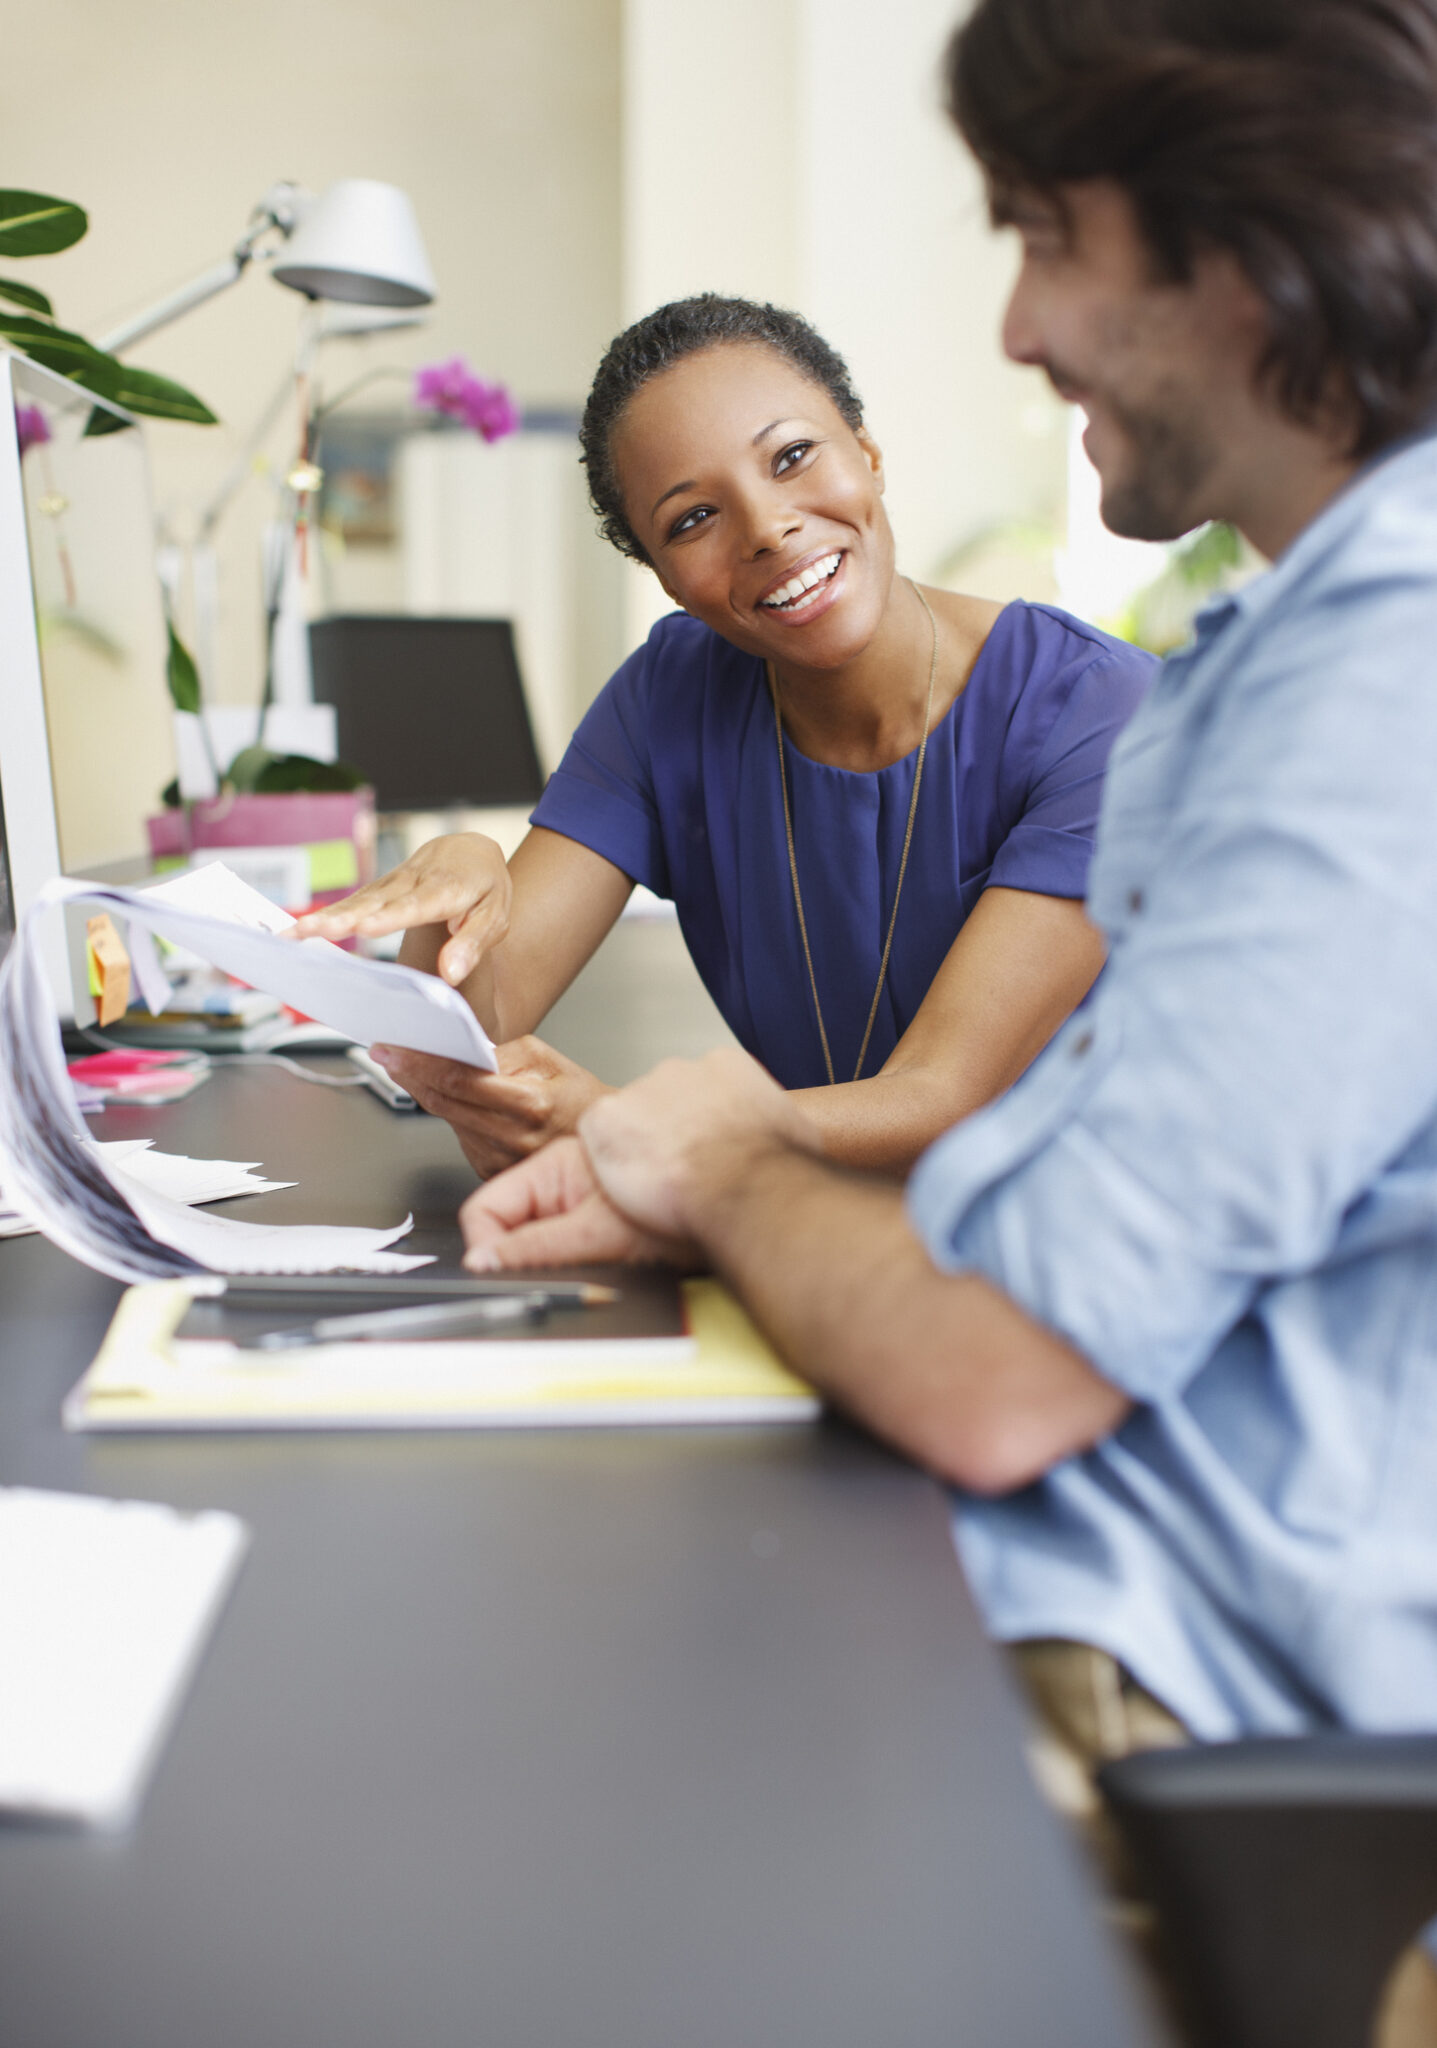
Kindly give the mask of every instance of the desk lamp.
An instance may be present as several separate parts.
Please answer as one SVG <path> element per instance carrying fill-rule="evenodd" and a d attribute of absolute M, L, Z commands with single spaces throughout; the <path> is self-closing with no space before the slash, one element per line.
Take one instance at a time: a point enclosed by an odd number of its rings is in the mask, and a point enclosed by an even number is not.
<path fill-rule="evenodd" d="M 330 332 L 356 334 L 378 327 L 412 324 L 435 297 L 433 274 L 410 200 L 401 189 L 374 179 L 337 180 L 317 198 L 293 181 L 279 181 L 256 203 L 245 231 L 227 257 L 102 337 L 99 346 L 116 355 L 237 283 L 253 262 L 267 267 L 274 279 L 310 301 L 295 363 L 201 515 L 199 533 L 189 550 L 201 677 L 212 672 L 217 597 L 213 536 L 222 513 L 248 474 L 258 447 L 276 421 L 288 391 L 298 382 L 301 417 L 308 417 L 307 381 L 317 346 Z M 318 483 L 304 447 L 289 477 L 288 543 L 278 550 L 267 542 L 265 570 L 267 633 L 266 705 L 271 697 L 275 629 L 287 593 L 291 610 L 298 601 L 288 563 L 300 510 Z M 182 579 L 182 551 L 164 539 L 162 520 L 161 579 L 172 614 Z M 348 319 L 333 322 L 318 311 L 321 299 L 347 309 Z M 215 771 L 210 769 L 187 794 L 203 794 Z M 284 635 L 307 660 L 302 633 Z M 291 695 L 309 699 L 307 672 Z"/>
<path fill-rule="evenodd" d="M 390 308 L 411 308 L 429 304 L 434 296 L 433 276 L 411 204 L 399 188 L 369 179 L 344 179 L 331 186 L 317 199 L 292 181 L 274 184 L 254 208 L 247 228 L 228 257 L 101 338 L 98 346 L 115 355 L 238 282 L 253 261 L 267 263 L 275 279 L 308 297 Z M 270 235 L 277 239 L 267 248 L 261 246 Z"/>

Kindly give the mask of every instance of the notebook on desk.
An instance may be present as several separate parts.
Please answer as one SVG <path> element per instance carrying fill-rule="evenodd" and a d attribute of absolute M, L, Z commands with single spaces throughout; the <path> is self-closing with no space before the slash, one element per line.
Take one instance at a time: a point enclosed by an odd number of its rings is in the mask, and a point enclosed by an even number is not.
<path fill-rule="evenodd" d="M 787 1372 L 740 1306 L 718 1282 L 632 1275 L 628 1328 L 622 1308 L 585 1310 L 520 1337 L 342 1342 L 280 1352 L 244 1348 L 244 1322 L 222 1303 L 197 1303 L 184 1281 L 145 1283 L 124 1294 L 98 1356 L 63 1406 L 65 1427 L 78 1431 L 351 1428 L 598 1426 L 810 1420 L 820 1406 L 811 1390 Z M 662 1308 L 665 1296 L 683 1319 L 676 1323 Z"/>

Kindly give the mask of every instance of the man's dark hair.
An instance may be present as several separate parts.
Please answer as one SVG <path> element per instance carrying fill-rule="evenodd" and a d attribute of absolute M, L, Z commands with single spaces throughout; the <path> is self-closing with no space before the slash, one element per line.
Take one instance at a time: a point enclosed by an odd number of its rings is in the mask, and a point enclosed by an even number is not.
<path fill-rule="evenodd" d="M 855 430 L 862 425 L 862 409 L 843 358 L 798 314 L 775 306 L 707 293 L 661 306 L 629 327 L 610 344 L 595 376 L 580 428 L 581 458 L 586 471 L 591 503 L 600 520 L 600 532 L 623 554 L 647 564 L 649 557 L 632 530 L 624 507 L 611 455 L 613 432 L 632 398 L 648 381 L 690 355 L 724 344 L 745 343 L 767 346 L 827 392 L 846 423 Z"/>
<path fill-rule="evenodd" d="M 1313 423 L 1335 390 L 1354 401 L 1359 419 L 1351 453 L 1365 455 L 1418 426 L 1437 408 L 1437 0 L 981 0 L 949 45 L 944 72 L 951 116 L 986 170 L 995 218 L 1024 189 L 1054 198 L 1067 183 L 1109 178 L 1127 192 L 1161 274 L 1184 280 L 1198 250 L 1230 250 L 1266 303 L 1271 331 L 1265 366 L 1280 404 L 1299 422 Z"/>

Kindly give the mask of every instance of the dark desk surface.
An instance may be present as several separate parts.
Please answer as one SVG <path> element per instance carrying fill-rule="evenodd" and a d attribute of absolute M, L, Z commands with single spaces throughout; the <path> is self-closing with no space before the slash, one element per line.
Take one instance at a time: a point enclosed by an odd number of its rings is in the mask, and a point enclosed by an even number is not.
<path fill-rule="evenodd" d="M 703 2048 L 1116 2048 L 1137 2038 L 1068 1848 L 1032 1793 L 1019 1754 L 1017 1716 L 960 1581 L 939 1489 L 847 1428 L 93 1439 L 62 1435 L 58 1403 L 94 1352 L 119 1290 L 32 1237 L 0 1244 L 0 1480 L 233 1509 L 253 1526 L 253 1548 L 133 1831 L 115 1841 L 0 1827 L 0 2040 L 9 2048 Z M 323 1091 L 268 1068 L 233 1068 L 172 1108 L 107 1112 L 99 1136 L 151 1135 L 171 1150 L 254 1159 L 298 1188 L 235 1206 L 235 1214 L 380 1224 L 414 1209 L 422 1245 L 454 1254 L 453 1210 L 469 1182 L 443 1125 L 393 1116 L 364 1091 Z"/>

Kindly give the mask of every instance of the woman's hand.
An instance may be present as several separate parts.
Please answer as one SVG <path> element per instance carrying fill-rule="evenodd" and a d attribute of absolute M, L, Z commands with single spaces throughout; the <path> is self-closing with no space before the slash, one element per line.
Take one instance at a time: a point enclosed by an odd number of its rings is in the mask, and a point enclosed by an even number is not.
<path fill-rule="evenodd" d="M 512 891 L 508 866 L 498 844 L 481 834 L 450 834 L 428 842 L 399 867 L 329 908 L 309 913 L 296 922 L 294 937 L 379 938 L 395 931 L 443 925 L 450 934 L 437 955 L 436 973 L 453 986 L 461 986 L 508 931 Z"/>
<path fill-rule="evenodd" d="M 386 1046 L 371 1047 L 372 1055 L 428 1111 L 449 1121 L 472 1168 L 484 1179 L 537 1152 L 552 1139 L 571 1133 L 590 1104 L 609 1091 L 594 1075 L 531 1035 L 496 1046 L 498 1073 L 489 1074 L 462 1063 Z"/>

